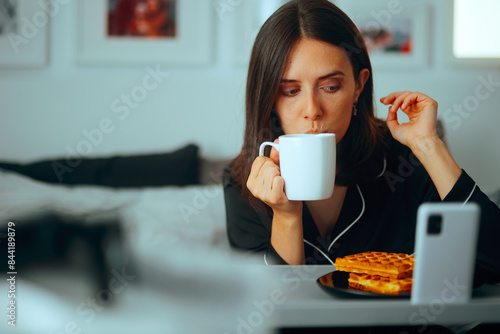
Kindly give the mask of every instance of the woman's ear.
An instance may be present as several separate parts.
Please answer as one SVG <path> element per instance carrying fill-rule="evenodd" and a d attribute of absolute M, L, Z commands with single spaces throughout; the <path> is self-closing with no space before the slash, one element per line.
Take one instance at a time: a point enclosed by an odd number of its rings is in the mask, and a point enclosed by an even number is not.
<path fill-rule="evenodd" d="M 360 95 L 363 90 L 366 83 L 370 75 L 370 71 L 367 69 L 362 69 L 360 72 L 356 81 L 355 101 L 357 101 Z"/>

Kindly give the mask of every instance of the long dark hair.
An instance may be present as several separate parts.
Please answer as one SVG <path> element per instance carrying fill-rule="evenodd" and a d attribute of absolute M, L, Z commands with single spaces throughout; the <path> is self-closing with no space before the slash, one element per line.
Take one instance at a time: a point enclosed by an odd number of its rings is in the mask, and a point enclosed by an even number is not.
<path fill-rule="evenodd" d="M 252 49 L 247 79 L 245 107 L 246 113 L 246 121 L 243 146 L 241 152 L 231 164 L 231 177 L 236 186 L 241 187 L 243 197 L 256 205 L 256 198 L 248 191 L 246 184 L 252 164 L 258 153 L 259 145 L 264 141 L 272 141 L 282 134 L 273 106 L 276 98 L 288 55 L 293 45 L 301 38 L 310 38 L 320 40 L 344 49 L 351 62 L 356 81 L 361 70 L 366 68 L 371 72 L 357 103 L 357 116 L 353 118 L 344 137 L 340 142 L 337 157 L 339 172 L 336 177 L 336 184 L 350 185 L 360 181 L 361 173 L 366 177 L 372 173 L 365 173 L 364 167 L 368 167 L 376 156 L 377 146 L 383 142 L 383 123 L 374 116 L 372 68 L 364 41 L 359 31 L 347 15 L 336 6 L 327 0 L 294 0 L 283 5 L 264 23 L 257 36 Z"/>

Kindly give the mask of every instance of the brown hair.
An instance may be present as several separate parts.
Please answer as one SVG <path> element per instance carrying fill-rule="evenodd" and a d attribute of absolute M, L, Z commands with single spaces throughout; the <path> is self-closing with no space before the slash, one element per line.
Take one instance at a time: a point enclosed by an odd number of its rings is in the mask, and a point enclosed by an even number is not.
<path fill-rule="evenodd" d="M 371 72 L 357 103 L 358 114 L 352 121 L 344 137 L 341 141 L 337 155 L 337 161 L 339 172 L 336 177 L 336 184 L 349 185 L 359 181 L 362 168 L 364 175 L 369 175 L 363 168 L 369 168 L 378 144 L 383 142 L 383 123 L 374 116 L 372 68 L 364 41 L 359 31 L 349 17 L 336 6 L 327 0 L 295 0 L 287 3 L 280 8 L 264 23 L 257 36 L 252 49 L 247 79 L 245 107 L 246 113 L 246 121 L 243 146 L 241 152 L 231 164 L 231 177 L 236 186 L 241 187 L 243 197 L 255 205 L 257 200 L 247 189 L 246 184 L 252 164 L 258 153 L 259 144 L 265 141 L 272 141 L 283 133 L 273 107 L 288 55 L 293 45 L 301 38 L 310 38 L 320 40 L 343 48 L 348 56 L 352 65 L 356 81 L 361 70 L 366 68 Z"/>

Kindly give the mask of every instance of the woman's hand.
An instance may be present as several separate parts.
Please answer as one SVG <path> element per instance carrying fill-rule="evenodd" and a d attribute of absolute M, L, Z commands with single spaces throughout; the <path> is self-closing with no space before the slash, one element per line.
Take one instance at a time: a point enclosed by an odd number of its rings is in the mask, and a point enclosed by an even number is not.
<path fill-rule="evenodd" d="M 273 147 L 269 158 L 262 156 L 257 157 L 254 161 L 251 170 L 247 183 L 247 187 L 253 195 L 271 207 L 274 213 L 284 216 L 296 217 L 302 214 L 302 202 L 298 201 L 289 201 L 284 190 L 284 180 L 281 176 L 279 165 L 279 152 Z M 278 139 L 274 141 L 279 142 Z"/>
<path fill-rule="evenodd" d="M 385 105 L 392 105 L 389 109 L 387 120 L 387 124 L 394 138 L 403 144 L 409 147 L 413 150 L 420 147 L 425 146 L 425 142 L 429 140 L 434 140 L 438 138 L 436 130 L 437 120 L 437 113 L 438 103 L 434 100 L 426 95 L 419 92 L 414 92 L 406 91 L 393 93 L 379 100 Z M 397 112 L 400 108 L 409 118 L 409 122 L 400 124 L 397 118 Z"/>
<path fill-rule="evenodd" d="M 271 244 L 284 261 L 289 264 L 298 265 L 305 263 L 302 223 L 302 201 L 289 201 L 285 193 L 284 188 L 285 184 L 280 172 L 279 163 L 279 152 L 273 147 L 271 151 L 270 158 L 259 156 L 254 160 L 249 177 L 247 181 L 247 187 L 253 195 L 271 207 L 273 211 L 273 215 L 271 235 Z"/>
<path fill-rule="evenodd" d="M 389 109 L 387 120 L 387 124 L 394 138 L 403 144 L 409 147 L 425 168 L 432 180 L 441 198 L 444 199 L 454 186 L 461 174 L 461 169 L 455 161 L 444 144 L 439 138 L 436 131 L 437 117 L 437 102 L 422 93 L 416 92 L 397 92 L 389 95 L 381 99 L 381 102 L 386 105 L 393 104 Z M 400 109 L 409 116 L 409 122 L 400 124 L 397 119 L 397 110 Z"/>

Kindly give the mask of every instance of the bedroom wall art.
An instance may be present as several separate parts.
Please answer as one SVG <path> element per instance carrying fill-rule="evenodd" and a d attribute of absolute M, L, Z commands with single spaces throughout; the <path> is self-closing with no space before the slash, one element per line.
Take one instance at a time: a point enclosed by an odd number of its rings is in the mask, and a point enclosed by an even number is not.
<path fill-rule="evenodd" d="M 78 64 L 107 65 L 132 65 L 161 64 L 181 66 L 186 65 L 207 65 L 210 61 L 212 44 L 211 21 L 212 8 L 210 1 L 196 0 L 79 0 L 78 7 L 78 41 L 77 60 Z"/>
<path fill-rule="evenodd" d="M 359 2 L 350 2 L 346 7 L 340 6 L 352 19 L 364 37 L 370 56 L 374 70 L 422 70 L 427 68 L 429 64 L 430 47 L 431 43 L 430 38 L 431 12 L 428 5 L 395 1 L 389 1 L 383 5 L 374 7 L 373 3 Z M 349 51 L 356 52 L 356 42 Z"/>

